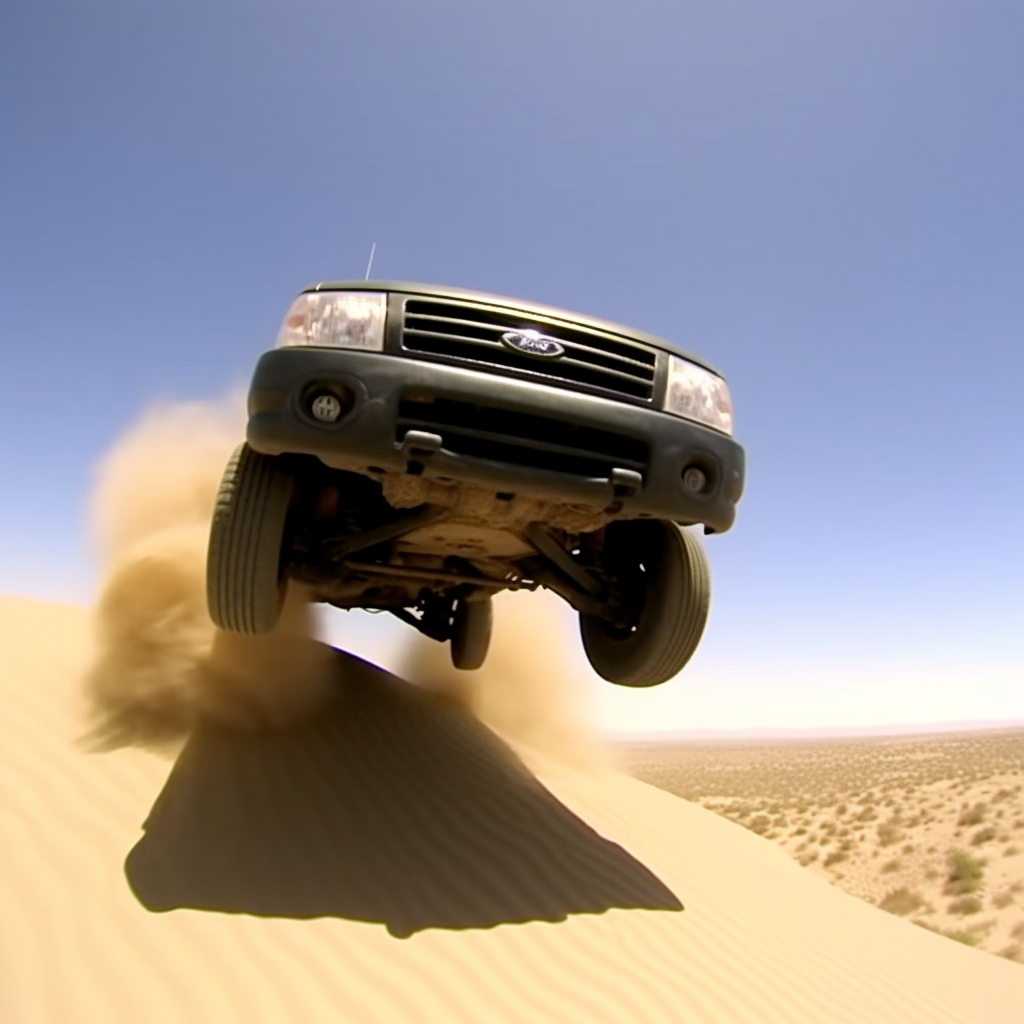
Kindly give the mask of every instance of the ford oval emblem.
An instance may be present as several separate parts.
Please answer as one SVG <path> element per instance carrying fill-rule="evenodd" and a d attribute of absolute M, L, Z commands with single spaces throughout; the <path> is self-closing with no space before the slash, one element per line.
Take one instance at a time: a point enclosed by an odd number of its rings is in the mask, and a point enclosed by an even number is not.
<path fill-rule="evenodd" d="M 562 357 L 566 351 L 563 345 L 555 339 L 544 335 L 534 329 L 518 331 L 510 331 L 502 334 L 501 339 L 502 343 L 512 349 L 527 355 L 553 359 Z"/>

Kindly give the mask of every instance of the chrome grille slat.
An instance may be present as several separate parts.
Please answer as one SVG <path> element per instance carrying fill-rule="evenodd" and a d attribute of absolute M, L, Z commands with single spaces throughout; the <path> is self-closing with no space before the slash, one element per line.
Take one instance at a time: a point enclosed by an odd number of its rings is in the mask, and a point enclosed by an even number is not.
<path fill-rule="evenodd" d="M 427 332 L 416 329 L 406 329 L 405 333 L 406 337 L 428 337 L 449 340 L 455 344 L 466 344 L 466 339 L 437 332 Z M 498 341 L 487 341 L 470 343 L 482 350 L 476 361 L 489 362 L 488 357 L 483 353 L 487 350 L 491 350 L 495 353 L 505 353 L 509 351 Z M 601 372 L 632 382 L 643 381 L 644 378 L 634 373 L 602 366 Z M 573 365 L 583 369 L 593 368 L 595 364 L 584 359 L 565 356 L 558 360 L 559 365 Z M 577 346 L 566 345 L 567 352 L 578 352 Z M 529 368 L 535 372 L 543 372 L 543 366 L 538 367 L 532 366 Z M 535 364 L 542 362 L 534 358 L 529 361 Z"/>
<path fill-rule="evenodd" d="M 637 342 L 596 329 L 515 310 L 468 301 L 410 297 L 405 300 L 401 337 L 402 349 L 411 356 L 465 365 L 487 365 L 492 371 L 646 404 L 653 400 L 657 358 L 656 351 Z M 542 359 L 519 352 L 502 344 L 502 333 L 533 329 L 558 340 L 567 354 L 557 359 Z"/>
<path fill-rule="evenodd" d="M 634 367 L 639 371 L 636 375 L 639 379 L 648 379 L 653 363 L 589 346 L 574 340 L 560 339 L 567 349 Z M 509 328 L 480 324 L 472 321 L 447 319 L 442 317 L 418 314 L 413 318 L 418 321 L 435 322 L 439 324 L 451 324 L 455 326 L 486 330 L 495 336 L 478 339 L 500 345 L 500 334 Z M 422 328 L 405 327 L 405 334 L 434 335 L 441 337 L 458 338 L 465 339 L 465 335 L 458 335 L 443 331 L 429 331 Z"/>

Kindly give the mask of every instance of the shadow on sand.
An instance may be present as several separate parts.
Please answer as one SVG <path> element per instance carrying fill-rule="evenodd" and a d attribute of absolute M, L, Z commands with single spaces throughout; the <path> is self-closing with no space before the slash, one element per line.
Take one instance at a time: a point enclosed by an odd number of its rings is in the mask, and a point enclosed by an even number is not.
<path fill-rule="evenodd" d="M 193 736 L 179 758 L 145 824 L 145 835 L 126 857 L 126 878 L 139 901 L 152 912 L 184 908 L 291 918 L 337 917 L 384 924 L 398 938 L 429 928 L 485 928 L 504 923 L 564 920 L 568 915 L 626 908 L 680 911 L 683 905 L 656 876 L 619 846 L 601 837 L 546 790 L 496 736 L 465 712 L 359 660 L 338 653 L 339 697 L 314 724 L 285 732 L 247 733 L 207 727 Z"/>

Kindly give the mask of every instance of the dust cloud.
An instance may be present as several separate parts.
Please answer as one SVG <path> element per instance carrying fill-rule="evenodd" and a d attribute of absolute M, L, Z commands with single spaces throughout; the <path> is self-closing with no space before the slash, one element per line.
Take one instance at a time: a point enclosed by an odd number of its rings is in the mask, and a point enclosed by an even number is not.
<path fill-rule="evenodd" d="M 263 637 L 236 636 L 215 628 L 207 612 L 205 573 L 209 526 L 224 465 L 246 430 L 244 393 L 237 390 L 219 401 L 155 405 L 117 441 L 98 466 L 89 511 L 92 536 L 102 562 L 103 575 L 95 608 L 96 656 L 83 682 L 88 726 L 82 742 L 88 750 L 103 751 L 131 746 L 172 754 L 199 723 L 208 721 L 239 728 L 286 727 L 307 717 L 330 700 L 337 683 L 337 660 L 321 639 L 317 611 L 299 586 L 291 585 L 278 629 Z M 601 746 L 587 712 L 584 675 L 573 661 L 574 627 L 561 600 L 548 593 L 505 593 L 496 598 L 494 640 L 484 668 L 462 673 L 451 666 L 447 647 L 408 630 L 395 660 L 407 679 L 461 705 L 506 739 L 577 767 L 593 767 L 602 762 Z"/>
<path fill-rule="evenodd" d="M 463 706 L 491 729 L 516 744 L 576 768 L 590 770 L 608 765 L 610 754 L 599 738 L 588 686 L 589 667 L 584 667 L 576 634 L 575 615 L 562 600 L 549 592 L 505 592 L 496 595 L 494 631 L 487 660 L 479 671 L 459 671 L 452 666 L 448 647 L 413 632 L 402 655 L 400 675 Z"/>
<path fill-rule="evenodd" d="M 103 578 L 95 611 L 97 656 L 84 681 L 89 726 L 83 743 L 94 751 L 133 746 L 172 752 L 203 719 L 238 727 L 283 726 L 302 718 L 330 697 L 329 649 L 313 640 L 314 616 L 301 590 L 291 587 L 278 629 L 262 637 L 235 636 L 216 629 L 209 617 L 206 604 L 206 551 L 215 498 L 226 462 L 245 431 L 244 394 L 234 393 L 218 402 L 153 406 L 120 438 L 99 465 L 90 510 L 92 533 L 103 562 Z"/>

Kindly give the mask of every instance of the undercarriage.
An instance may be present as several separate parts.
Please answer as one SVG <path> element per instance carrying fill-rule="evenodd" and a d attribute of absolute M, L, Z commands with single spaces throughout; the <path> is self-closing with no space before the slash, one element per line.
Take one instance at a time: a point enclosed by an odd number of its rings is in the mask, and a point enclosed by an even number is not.
<path fill-rule="evenodd" d="M 675 523 L 649 518 L 624 519 L 614 490 L 605 509 L 563 504 L 510 492 L 487 492 L 408 474 L 382 478 L 332 467 L 305 455 L 268 456 L 243 443 L 237 447 L 223 475 L 211 529 L 207 571 L 208 608 L 219 629 L 258 635 L 275 629 L 290 580 L 302 582 L 314 600 L 339 607 L 386 611 L 435 640 L 449 643 L 456 668 L 479 669 L 485 660 L 492 630 L 492 596 L 501 590 L 546 588 L 560 595 L 578 612 L 582 642 L 592 667 L 605 679 L 626 686 L 653 686 L 665 681 L 683 668 L 698 646 L 710 607 L 710 574 L 700 541 Z"/>
<path fill-rule="evenodd" d="M 423 478 L 386 476 L 379 482 L 361 474 L 308 465 L 302 467 L 300 490 L 282 552 L 286 575 L 305 584 L 318 600 L 342 608 L 385 610 L 439 641 L 450 640 L 454 604 L 461 600 L 485 599 L 504 589 L 536 589 L 542 586 L 555 591 L 579 611 L 607 617 L 624 627 L 623 601 L 613 599 L 614 587 L 599 566 L 604 527 L 616 518 L 614 513 L 570 506 L 509 493 L 490 493 L 440 484 Z"/>

